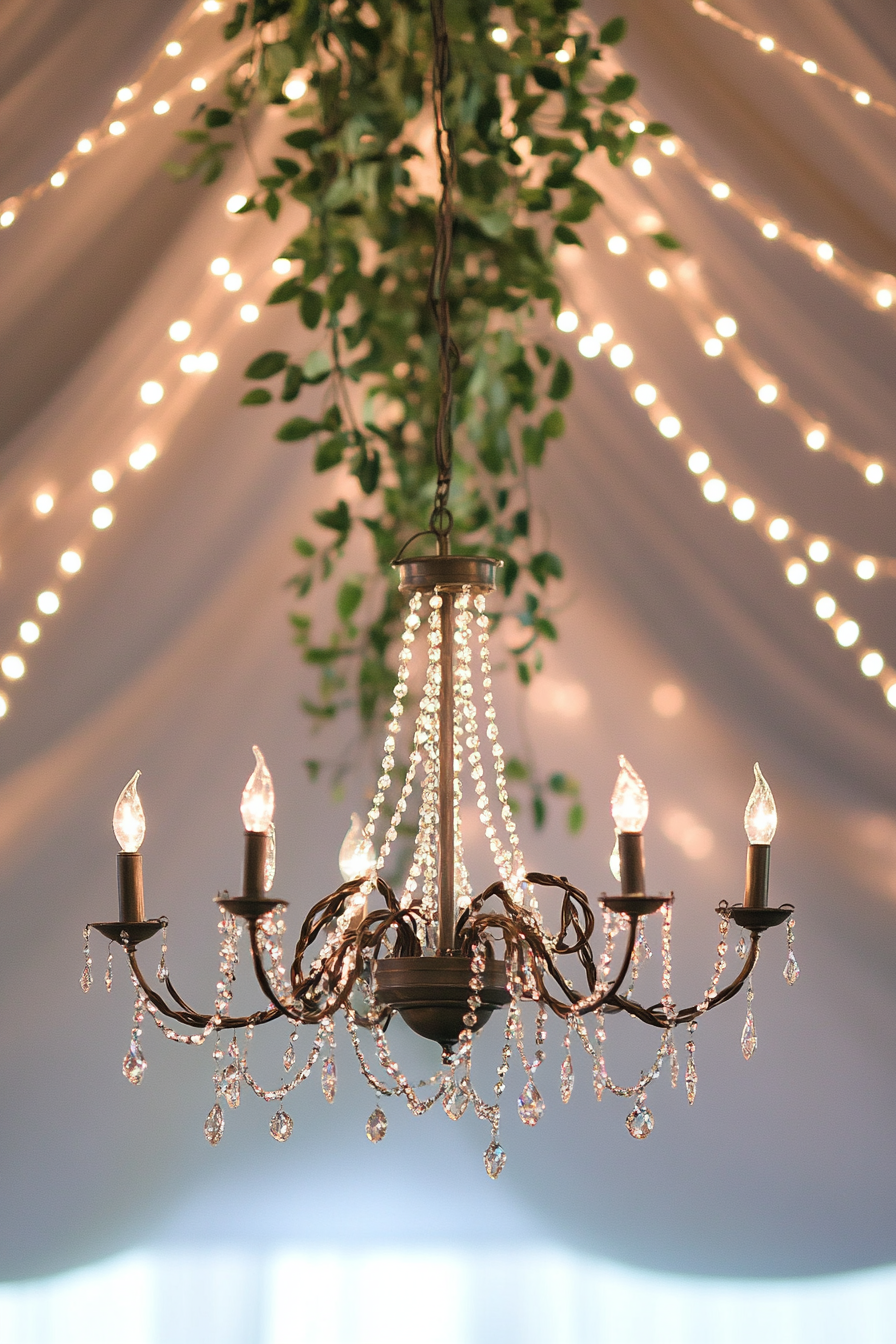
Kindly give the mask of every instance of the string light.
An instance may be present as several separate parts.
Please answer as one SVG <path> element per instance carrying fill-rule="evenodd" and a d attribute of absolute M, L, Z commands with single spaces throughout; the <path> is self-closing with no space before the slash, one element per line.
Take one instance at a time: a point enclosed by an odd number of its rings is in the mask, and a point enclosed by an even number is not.
<path fill-rule="evenodd" d="M 244 195 L 238 193 L 231 196 L 227 201 L 225 207 L 227 211 L 232 214 L 238 213 L 247 203 L 248 198 Z"/>
<path fill-rule="evenodd" d="M 257 321 L 260 315 L 260 310 L 255 304 L 245 304 L 240 309 L 240 316 L 243 321 L 247 323 L 251 323 Z"/>
<path fill-rule="evenodd" d="M 124 122 L 119 120 L 115 120 L 109 124 L 109 133 L 114 136 L 120 136 L 124 134 L 126 130 L 126 126 Z"/>
<path fill-rule="evenodd" d="M 192 329 L 191 324 L 185 320 L 177 320 L 170 325 L 168 329 L 168 334 L 173 341 L 180 343 L 187 339 L 191 333 Z"/>
<path fill-rule="evenodd" d="M 724 346 L 722 341 L 716 337 L 710 337 L 704 343 L 703 349 L 708 356 L 714 358 L 720 356 L 724 350 Z"/>
<path fill-rule="evenodd" d="M 165 53 L 170 57 L 176 57 L 182 54 L 183 49 L 181 43 L 177 41 L 170 41 L 165 48 Z"/>
<path fill-rule="evenodd" d="M 59 567 L 65 574 L 72 575 L 78 573 L 82 566 L 82 557 L 76 550 L 67 550 L 60 556 Z"/>
<path fill-rule="evenodd" d="M 776 401 L 778 394 L 778 390 L 776 386 L 772 384 L 763 384 L 757 391 L 757 398 L 764 404 L 769 405 Z"/>
<path fill-rule="evenodd" d="M 570 333 L 574 331 L 578 325 L 578 317 L 575 312 L 568 310 L 563 310 L 558 315 L 556 319 L 556 326 L 561 332 Z"/>
<path fill-rule="evenodd" d="M 865 470 L 865 478 L 871 484 L 880 484 L 884 478 L 884 470 L 881 464 L 876 462 L 870 462 Z"/>
<path fill-rule="evenodd" d="M 618 343 L 611 348 L 610 355 L 610 359 L 614 366 L 621 369 L 627 368 L 633 363 L 634 357 L 632 349 L 627 345 L 623 343 Z"/>
<path fill-rule="evenodd" d="M 303 78 L 293 77 L 286 81 L 283 87 L 283 92 L 286 97 L 291 100 L 298 100 L 304 95 L 307 90 L 307 84 Z"/>
<path fill-rule="evenodd" d="M 631 165 L 633 173 L 640 178 L 644 178 L 650 175 L 652 171 L 652 164 L 650 160 L 642 156 L 633 160 Z"/>
<path fill-rule="evenodd" d="M 788 581 L 795 586 L 800 586 L 805 583 L 808 577 L 808 569 L 805 563 L 800 560 L 793 560 L 787 563 L 785 571 Z"/>
<path fill-rule="evenodd" d="M 495 27 L 491 32 L 491 37 L 494 42 L 498 44 L 502 44 L 508 40 L 508 32 L 502 27 Z"/>
<path fill-rule="evenodd" d="M 657 391 L 655 387 L 648 383 L 641 383 L 634 389 L 633 396 L 636 402 L 641 405 L 646 407 L 654 404 L 657 399 Z"/>
<path fill-rule="evenodd" d="M 33 644 L 39 639 L 41 631 L 37 623 L 31 620 L 26 620 L 19 626 L 19 636 L 26 644 Z"/>
<path fill-rule="evenodd" d="M 128 461 L 133 470 L 142 471 L 154 461 L 157 455 L 157 450 L 154 444 L 148 442 L 141 445 L 130 454 Z"/>
<path fill-rule="evenodd" d="M 877 573 L 877 564 L 873 558 L 865 556 L 860 558 L 855 565 L 855 571 L 858 577 L 864 581 L 868 581 L 874 578 Z"/>
<path fill-rule="evenodd" d="M 94 527 L 99 530 L 105 530 L 110 526 L 114 520 L 114 514 L 111 508 L 107 506 L 100 506 L 94 510 L 91 516 L 91 520 Z"/>
<path fill-rule="evenodd" d="M 738 521 L 747 522 L 751 521 L 755 514 L 756 510 L 755 502 L 750 498 L 746 496 L 740 496 L 732 503 L 731 510 L 733 515 Z"/>
<path fill-rule="evenodd" d="M 134 97 L 134 91 L 132 87 L 128 86 L 122 86 L 117 92 L 116 97 L 116 101 L 120 103 L 126 103 L 132 101 Z"/>
<path fill-rule="evenodd" d="M 610 252 L 615 255 L 623 255 L 628 249 L 628 243 L 626 238 L 620 235 L 613 235 L 607 241 L 607 247 Z"/>
<path fill-rule="evenodd" d="M 52 187 L 57 189 L 63 186 L 67 180 L 67 176 L 65 172 L 61 170 L 57 170 L 51 175 L 49 180 Z"/>
<path fill-rule="evenodd" d="M 738 328 L 737 323 L 733 317 L 726 315 L 718 318 L 715 323 L 716 330 L 721 337 L 730 338 L 736 335 Z"/>
<path fill-rule="evenodd" d="M 0 661 L 0 669 L 5 677 L 11 680 L 18 680 L 24 676 L 26 668 L 24 661 L 18 654 L 6 654 Z"/>
<path fill-rule="evenodd" d="M 677 141 L 671 138 L 666 138 L 660 142 L 659 147 L 661 152 L 668 157 L 675 156 L 678 150 L 678 145 Z"/>
<path fill-rule="evenodd" d="M 830 558 L 830 546 L 823 540 L 817 539 L 809 543 L 807 550 L 810 559 L 817 563 L 824 563 Z"/>
<path fill-rule="evenodd" d="M 214 372 L 218 367 L 218 358 L 216 354 L 210 351 L 205 351 L 198 356 L 197 365 L 198 371 L 203 372 Z"/>
<path fill-rule="evenodd" d="M 231 271 L 224 277 L 223 282 L 224 288 L 231 292 L 236 292 L 241 288 L 243 283 L 241 275 L 235 272 Z"/>
<path fill-rule="evenodd" d="M 710 189 L 712 194 L 717 200 L 727 200 L 731 193 L 730 187 L 727 183 L 719 181 L 714 183 Z"/>
<path fill-rule="evenodd" d="M 44 516 L 50 513 L 54 507 L 55 501 L 53 495 L 48 492 L 44 491 L 37 494 L 34 498 L 33 503 L 35 511 L 40 515 Z"/>
<path fill-rule="evenodd" d="M 666 272 L 660 268 L 653 268 L 648 275 L 648 281 L 654 288 L 663 289 L 667 288 L 669 278 Z"/>
<path fill-rule="evenodd" d="M 285 275 L 290 273 L 292 264 L 290 260 L 284 257 L 280 257 L 275 259 L 272 265 L 272 270 L 278 274 Z"/>
<path fill-rule="evenodd" d="M 196 76 L 190 82 L 191 91 L 198 92 L 204 91 L 207 87 L 207 82 L 204 77 Z"/>
<path fill-rule="evenodd" d="M 161 401 L 164 395 L 164 388 L 158 381 L 152 380 L 148 380 L 142 384 L 140 391 L 140 397 L 143 402 L 148 405 L 154 405 Z"/>
<path fill-rule="evenodd" d="M 872 106 L 890 117 L 896 117 L 896 107 L 873 96 L 867 91 L 829 70 L 813 59 L 797 53 L 779 43 L 771 36 L 758 33 L 719 10 L 705 0 L 691 0 L 693 11 L 743 38 L 766 53 L 776 52 L 786 60 L 810 76 L 818 76 L 829 82 L 841 92 L 849 94 L 860 106 Z"/>
<path fill-rule="evenodd" d="M 11 226 L 15 220 L 16 216 L 14 211 L 10 209 L 5 209 L 0 215 L 0 227 L 5 228 Z"/>
<path fill-rule="evenodd" d="M 579 340 L 578 347 L 580 353 L 583 357 L 591 359 L 597 357 L 601 352 L 601 344 L 594 335 L 585 335 Z"/>
<path fill-rule="evenodd" d="M 659 421 L 657 427 L 661 435 L 666 438 L 671 439 L 676 437 L 680 434 L 682 426 L 680 420 L 676 417 L 672 415 L 665 415 Z"/>
<path fill-rule="evenodd" d="M 99 493 L 107 493 L 113 489 L 115 484 L 115 479 L 111 472 L 106 469 L 98 469 L 92 474 L 91 483 L 94 489 Z"/>
<path fill-rule="evenodd" d="M 216 276 L 224 276 L 230 271 L 230 263 L 228 259 L 223 257 L 218 257 L 212 261 L 209 268 L 212 274 Z"/>
<path fill-rule="evenodd" d="M 42 614 L 47 615 L 55 614 L 59 609 L 60 605 L 60 600 L 58 594 L 51 590 L 45 590 L 39 594 L 36 600 L 36 604 L 38 609 Z"/>

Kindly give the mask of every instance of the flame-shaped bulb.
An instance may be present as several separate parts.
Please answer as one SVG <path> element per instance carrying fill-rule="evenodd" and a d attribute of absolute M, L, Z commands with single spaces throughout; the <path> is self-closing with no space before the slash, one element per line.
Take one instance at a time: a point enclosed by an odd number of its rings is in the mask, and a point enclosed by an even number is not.
<path fill-rule="evenodd" d="M 621 881 L 621 864 L 619 846 L 619 832 L 617 828 L 615 839 L 614 847 L 609 859 L 609 867 L 613 876 L 617 881 Z"/>
<path fill-rule="evenodd" d="M 138 770 L 122 791 L 116 804 L 113 815 L 113 831 L 122 851 L 128 853 L 137 853 L 142 845 L 146 829 L 145 815 L 136 787 L 141 772 Z"/>
<path fill-rule="evenodd" d="M 351 825 L 343 841 L 339 852 L 338 863 L 343 879 L 347 882 L 372 875 L 375 862 L 374 848 L 369 838 L 364 835 L 361 820 L 358 814 L 353 812 L 351 816 Z"/>
<path fill-rule="evenodd" d="M 649 807 L 649 801 L 646 786 L 623 755 L 619 755 L 620 768 L 611 799 L 611 813 L 618 832 L 638 833 L 642 831 L 647 819 Z"/>
<path fill-rule="evenodd" d="M 745 810 L 744 826 L 750 844 L 770 844 L 776 832 L 777 814 L 773 796 L 757 762 L 754 766 L 755 783 Z"/>
<path fill-rule="evenodd" d="M 247 782 L 242 794 L 240 809 L 245 831 L 266 834 L 270 831 L 275 805 L 274 791 L 271 776 L 261 752 L 257 746 L 253 746 L 256 764 L 252 774 Z"/>

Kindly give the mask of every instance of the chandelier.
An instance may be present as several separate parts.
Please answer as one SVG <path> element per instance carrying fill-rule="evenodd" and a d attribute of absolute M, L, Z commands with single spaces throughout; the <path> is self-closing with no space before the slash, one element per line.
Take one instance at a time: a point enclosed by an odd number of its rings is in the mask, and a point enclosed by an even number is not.
<path fill-rule="evenodd" d="M 274 788 L 260 749 L 239 805 L 245 833 L 242 895 L 219 894 L 220 971 L 211 1010 L 194 1009 L 174 986 L 167 969 L 167 918 L 145 918 L 141 852 L 146 823 L 134 776 L 117 799 L 112 826 L 118 842 L 119 920 L 87 925 L 82 989 L 92 985 L 90 928 L 110 941 L 105 987 L 112 987 L 112 944 L 124 948 L 135 993 L 133 1024 L 122 1073 L 139 1085 L 147 1067 L 140 1041 L 147 1015 L 168 1039 L 197 1047 L 212 1041 L 214 1102 L 203 1125 L 206 1139 L 216 1146 L 225 1132 L 225 1108 L 236 1108 L 246 1088 L 273 1106 L 270 1135 L 284 1143 L 294 1126 L 283 1102 L 319 1066 L 326 1101 L 336 1098 L 336 1020 L 341 1016 L 362 1075 L 379 1098 L 365 1128 L 372 1143 L 387 1133 L 386 1098 L 401 1097 L 416 1116 L 440 1104 L 449 1118 L 459 1120 L 468 1107 L 491 1128 L 483 1163 L 489 1176 L 497 1179 L 507 1159 L 499 1137 L 502 1099 L 515 1052 L 525 1077 L 515 1105 L 524 1126 L 537 1125 L 546 1105 L 536 1084 L 553 1018 L 563 1034 L 558 1092 L 568 1103 L 574 1085 L 573 1038 L 582 1047 L 598 1101 L 606 1092 L 632 1103 L 624 1121 L 631 1136 L 644 1140 L 655 1126 L 645 1095 L 667 1060 L 673 1088 L 680 1079 L 676 1028 L 683 1028 L 687 1102 L 696 1097 L 695 1031 L 702 1016 L 746 988 L 747 1011 L 740 1047 L 748 1060 L 756 1049 L 752 978 L 763 930 L 787 922 L 786 982 L 797 982 L 792 907 L 768 905 L 770 846 L 778 820 L 772 794 L 758 767 L 745 815 L 748 850 L 743 902 L 719 905 L 717 956 L 703 996 L 684 1008 L 673 998 L 671 958 L 673 895 L 647 895 L 643 841 L 649 799 L 643 782 L 623 756 L 610 803 L 617 841 L 611 862 L 621 894 L 601 894 L 597 906 L 565 877 L 530 871 L 524 862 L 508 788 L 494 697 L 487 598 L 494 591 L 498 562 L 483 556 L 451 554 L 451 380 L 457 355 L 450 332 L 448 291 L 453 229 L 454 146 L 444 118 L 443 95 L 449 73 L 448 37 L 441 0 L 433 0 L 433 105 L 441 185 L 429 298 L 439 334 L 440 398 L 434 445 L 438 476 L 429 529 L 437 554 L 396 560 L 399 590 L 409 597 L 381 766 L 366 821 L 356 818 L 339 854 L 343 885 L 313 906 L 305 918 L 291 959 L 283 952 L 286 901 L 275 895 Z M 614 1082 L 605 1055 L 607 1019 L 624 1012 L 660 1033 L 656 1053 L 632 1085 Z M 395 1014 L 415 1033 L 441 1046 L 441 1063 L 429 1079 L 412 1084 L 394 1057 L 386 1032 Z M 281 1021 L 288 1027 L 280 1085 L 266 1089 L 249 1068 L 249 1044 L 256 1028 Z M 494 880 L 476 893 L 465 856 L 462 816 L 472 802 L 494 862 Z M 495 1013 L 505 1016 L 491 1099 L 473 1069 L 473 1040 Z M 649 1005 L 634 996 L 648 958 L 647 920 L 654 915 L 660 923 L 661 996 Z M 263 1007 L 243 1016 L 231 1011 L 242 944 L 262 993 Z M 414 846 L 402 880 L 391 886 L 384 876 L 390 855 L 412 817 L 416 817 Z M 139 945 L 162 933 L 155 985 L 138 963 Z M 723 984 L 731 922 L 742 930 L 737 950 L 743 965 Z M 421 688 L 415 715 L 407 712 L 414 685 Z M 303 1026 L 311 1041 L 298 1044 Z"/>

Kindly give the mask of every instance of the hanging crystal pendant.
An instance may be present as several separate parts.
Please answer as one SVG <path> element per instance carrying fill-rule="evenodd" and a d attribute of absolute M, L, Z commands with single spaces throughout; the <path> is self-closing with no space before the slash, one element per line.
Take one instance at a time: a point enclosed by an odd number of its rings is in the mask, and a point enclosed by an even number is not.
<path fill-rule="evenodd" d="M 518 1100 L 518 1110 L 521 1121 L 528 1126 L 535 1126 L 545 1110 L 545 1104 L 531 1077 L 527 1082 Z"/>
<path fill-rule="evenodd" d="M 626 1118 L 626 1125 L 631 1136 L 637 1139 L 645 1139 L 654 1128 L 654 1117 L 645 1103 L 645 1095 L 641 1094 L 634 1108 Z"/>
<path fill-rule="evenodd" d="M 688 1103 L 693 1106 L 696 1096 L 698 1077 L 694 1058 L 695 1048 L 695 1042 L 692 1038 L 685 1043 L 688 1057 L 685 1073 L 686 1092 Z M 690 1030 L 695 1024 L 691 1024 Z"/>
<path fill-rule="evenodd" d="M 459 1120 L 464 1113 L 469 1103 L 469 1096 L 466 1090 L 459 1086 L 452 1086 L 446 1091 L 443 1101 L 443 1108 L 447 1116 L 454 1121 Z"/>
<path fill-rule="evenodd" d="M 494 1138 L 486 1150 L 484 1156 L 484 1163 L 487 1174 L 492 1179 L 497 1179 L 503 1170 L 506 1162 L 506 1152 Z"/>
<path fill-rule="evenodd" d="M 83 992 L 88 993 L 93 982 L 89 963 L 84 965 L 85 966 L 80 979 L 80 984 Z"/>
<path fill-rule="evenodd" d="M 787 983 L 792 986 L 796 984 L 800 974 L 800 969 L 795 957 L 792 948 L 788 953 L 783 971 L 783 975 Z"/>
<path fill-rule="evenodd" d="M 752 1056 L 757 1046 L 757 1038 L 752 1010 L 748 1010 L 741 1038 L 741 1048 L 745 1060 L 749 1060 Z"/>
<path fill-rule="evenodd" d="M 322 1068 L 321 1083 L 323 1094 L 327 1102 L 331 1104 L 335 1101 L 337 1085 L 337 1075 L 335 1059 L 331 1054 L 325 1061 Z"/>
<path fill-rule="evenodd" d="M 84 953 L 85 963 L 80 982 L 81 987 L 84 993 L 88 992 L 93 982 L 92 971 L 91 973 L 92 959 L 89 944 L 90 926 L 86 925 L 83 931 L 84 943 Z"/>
<path fill-rule="evenodd" d="M 221 1106 L 216 1102 L 207 1116 L 204 1126 L 204 1135 L 210 1145 L 214 1146 L 218 1144 L 222 1138 L 225 1125 L 224 1116 Z"/>
<path fill-rule="evenodd" d="M 745 959 L 747 952 L 747 943 L 745 938 L 742 934 L 736 946 L 736 951 L 738 956 L 741 960 Z"/>
<path fill-rule="evenodd" d="M 283 1065 L 284 1071 L 288 1073 L 295 1067 L 296 1059 L 293 1042 L 293 1038 L 291 1037 L 283 1056 Z"/>
<path fill-rule="evenodd" d="M 381 1141 L 385 1135 L 388 1121 L 386 1115 L 378 1106 L 373 1112 L 369 1118 L 366 1125 L 366 1134 L 369 1140 L 373 1143 L 377 1143 Z"/>
<path fill-rule="evenodd" d="M 670 1061 L 670 1080 L 672 1088 L 677 1088 L 680 1071 L 680 1067 L 678 1053 L 674 1040 L 670 1037 L 668 1048 L 668 1053 Z"/>
<path fill-rule="evenodd" d="M 240 1071 L 237 1065 L 231 1064 L 225 1068 L 221 1077 L 221 1091 L 230 1109 L 236 1109 L 240 1103 Z"/>
<path fill-rule="evenodd" d="M 273 1138 L 279 1142 L 286 1142 L 292 1134 L 294 1124 L 293 1120 L 283 1109 L 281 1105 L 271 1118 L 270 1125 L 270 1131 Z"/>
<path fill-rule="evenodd" d="M 112 946 L 110 942 L 104 979 L 105 988 L 107 992 L 111 992 L 113 981 L 113 959 Z"/>
<path fill-rule="evenodd" d="M 573 1066 L 571 1056 L 567 1053 L 561 1064 L 560 1077 L 560 1091 L 561 1099 L 564 1104 L 568 1103 L 571 1097 L 574 1085 L 574 1077 Z"/>
<path fill-rule="evenodd" d="M 123 1060 L 122 1071 L 127 1080 L 136 1086 L 141 1084 L 146 1068 L 146 1062 L 137 1040 L 132 1036 L 128 1050 Z"/>

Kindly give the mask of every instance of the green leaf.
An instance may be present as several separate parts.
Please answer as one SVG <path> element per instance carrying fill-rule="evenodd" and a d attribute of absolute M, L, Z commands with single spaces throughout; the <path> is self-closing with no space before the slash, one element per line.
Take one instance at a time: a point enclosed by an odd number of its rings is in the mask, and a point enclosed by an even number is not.
<path fill-rule="evenodd" d="M 569 808 L 567 814 L 567 829 L 572 834 L 578 834 L 583 829 L 585 821 L 585 806 L 580 802 L 575 802 Z"/>
<path fill-rule="evenodd" d="M 540 466 L 546 445 L 545 435 L 542 429 L 527 424 L 523 429 L 521 436 L 522 440 L 524 461 L 529 465 Z"/>
<path fill-rule="evenodd" d="M 673 134 L 672 128 L 665 123 L 660 121 L 652 121 L 647 124 L 646 130 L 649 135 L 662 137 Z"/>
<path fill-rule="evenodd" d="M 348 506 L 344 500 L 340 500 L 338 504 L 334 509 L 316 511 L 313 515 L 315 521 L 321 526 L 346 536 L 351 529 L 351 519 Z"/>
<path fill-rule="evenodd" d="M 300 367 L 291 363 L 287 366 L 281 398 L 282 401 L 287 402 L 295 400 L 301 388 L 304 378 Z"/>
<path fill-rule="evenodd" d="M 609 104 L 626 101 L 633 96 L 637 88 L 637 79 L 629 73 L 621 73 L 613 78 L 598 97 L 605 103 Z"/>
<path fill-rule="evenodd" d="M 300 441 L 321 430 L 321 423 L 300 416 L 285 422 L 278 430 L 276 436 L 280 441 Z"/>
<path fill-rule="evenodd" d="M 252 379 L 267 379 L 282 371 L 288 362 L 288 353 L 281 351 L 270 351 L 254 359 L 245 370 L 244 377 Z"/>
<path fill-rule="evenodd" d="M 321 761 L 314 759 L 306 759 L 303 764 L 308 774 L 310 780 L 313 782 L 317 780 L 319 776 L 321 767 Z"/>
<path fill-rule="evenodd" d="M 554 91 L 563 88 L 563 82 L 559 71 L 551 67 L 538 65 L 532 68 L 531 73 L 536 83 L 543 88 Z"/>
<path fill-rule="evenodd" d="M 527 663 L 517 659 L 516 668 L 519 680 L 523 685 L 528 686 L 531 682 L 531 671 Z"/>
<path fill-rule="evenodd" d="M 275 287 L 267 299 L 267 305 L 274 305 L 294 300 L 303 290 L 303 284 L 301 278 L 293 277 Z"/>
<path fill-rule="evenodd" d="M 293 148 L 302 149 L 310 149 L 319 143 L 323 138 L 322 132 L 315 127 L 307 127 L 284 136 L 284 141 Z"/>
<path fill-rule="evenodd" d="M 672 235 L 666 232 L 660 232 L 650 235 L 652 239 L 660 246 L 668 250 L 675 250 L 681 248 L 681 243 Z"/>
<path fill-rule="evenodd" d="M 530 772 L 528 767 L 517 757 L 509 757 L 505 763 L 505 774 L 508 779 L 516 781 L 525 781 L 529 776 Z"/>
<path fill-rule="evenodd" d="M 317 349 L 309 354 L 302 367 L 302 371 L 305 381 L 314 384 L 323 381 L 329 374 L 331 370 L 329 354 L 324 350 Z"/>
<path fill-rule="evenodd" d="M 259 388 L 255 388 L 246 393 L 241 400 L 241 404 L 246 406 L 266 404 L 272 400 L 272 394 L 267 389 Z"/>
<path fill-rule="evenodd" d="M 542 829 L 545 825 L 547 814 L 546 806 L 543 798 L 541 794 L 537 792 L 533 795 L 532 801 L 534 825 L 536 829 Z"/>
<path fill-rule="evenodd" d="M 342 584 L 336 597 L 336 608 L 338 616 L 344 623 L 348 623 L 350 619 L 362 602 L 364 595 L 364 588 L 360 583 L 348 581 Z"/>
<path fill-rule="evenodd" d="M 316 553 L 316 548 L 313 543 L 301 537 L 295 537 L 293 545 L 298 554 L 306 558 L 313 557 Z"/>
<path fill-rule="evenodd" d="M 205 123 L 211 129 L 230 124 L 233 119 L 233 113 L 225 109 L 219 108 L 209 108 L 205 114 Z"/>
<path fill-rule="evenodd" d="M 310 329 L 316 328 L 323 313 L 324 301 L 323 297 L 318 291 L 310 289 L 303 289 L 301 295 L 299 309 L 303 324 Z"/>
<path fill-rule="evenodd" d="M 537 358 L 542 367 L 546 367 L 550 363 L 551 357 L 551 351 L 543 345 L 537 343 L 534 347 Z"/>
<path fill-rule="evenodd" d="M 321 442 L 316 451 L 314 461 L 314 468 L 316 472 L 323 472 L 336 466 L 342 462 L 346 441 L 344 434 L 338 434 Z"/>
<path fill-rule="evenodd" d="M 565 431 L 565 419 L 562 412 L 556 408 L 544 417 L 541 426 L 541 431 L 545 438 L 558 438 L 562 436 Z"/>
<path fill-rule="evenodd" d="M 627 29 L 627 22 L 624 17 L 618 16 L 608 21 L 600 30 L 598 39 L 601 45 L 616 45 L 625 37 Z"/>
<path fill-rule="evenodd" d="M 554 227 L 554 237 L 558 243 L 569 245 L 584 246 L 578 235 L 570 228 L 566 224 L 560 223 Z"/>
<path fill-rule="evenodd" d="M 563 567 L 560 558 L 554 553 L 547 551 L 537 553 L 531 558 L 528 568 L 533 577 L 540 586 L 544 586 L 551 577 L 558 579 L 563 578 Z"/>
<path fill-rule="evenodd" d="M 379 453 L 375 449 L 372 453 L 361 452 L 357 461 L 352 469 L 352 474 L 357 477 L 365 494 L 372 495 L 376 490 L 379 479 L 381 462 Z"/>
<path fill-rule="evenodd" d="M 556 362 L 547 395 L 553 400 L 562 400 L 570 394 L 573 384 L 573 375 L 571 366 L 564 358 L 559 357 Z"/>

